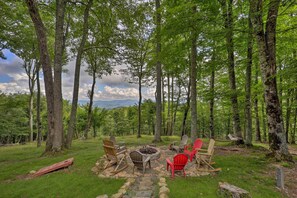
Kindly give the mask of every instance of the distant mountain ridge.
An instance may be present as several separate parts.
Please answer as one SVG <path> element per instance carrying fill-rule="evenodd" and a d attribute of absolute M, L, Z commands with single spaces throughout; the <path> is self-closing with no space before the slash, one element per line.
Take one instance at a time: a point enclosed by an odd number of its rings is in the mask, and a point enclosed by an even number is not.
<path fill-rule="evenodd" d="M 124 107 L 133 106 L 137 104 L 139 102 L 136 100 L 109 100 L 111 101 L 97 100 L 99 101 L 94 101 L 93 105 L 96 107 L 104 108 L 107 109 L 111 109 L 120 107 Z M 81 105 L 84 105 L 88 103 L 90 101 L 88 100 L 80 100 L 77 102 Z"/>

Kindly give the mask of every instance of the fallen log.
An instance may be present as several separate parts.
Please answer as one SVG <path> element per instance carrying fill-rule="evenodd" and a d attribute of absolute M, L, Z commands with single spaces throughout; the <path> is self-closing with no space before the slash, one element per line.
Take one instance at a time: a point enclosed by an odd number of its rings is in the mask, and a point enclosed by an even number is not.
<path fill-rule="evenodd" d="M 52 165 L 42 168 L 34 173 L 34 174 L 31 175 L 32 178 L 40 176 L 57 170 L 68 167 L 73 164 L 74 158 L 70 158 L 61 162 L 56 163 Z"/>

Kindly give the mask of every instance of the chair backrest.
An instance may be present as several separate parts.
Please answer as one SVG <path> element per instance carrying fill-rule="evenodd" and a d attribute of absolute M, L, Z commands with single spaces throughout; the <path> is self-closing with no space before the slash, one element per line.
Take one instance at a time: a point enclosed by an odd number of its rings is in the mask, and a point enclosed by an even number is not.
<path fill-rule="evenodd" d="M 193 146 L 193 150 L 196 149 L 200 149 L 201 148 L 203 144 L 202 140 L 198 138 L 199 139 L 196 139 Z"/>
<path fill-rule="evenodd" d="M 113 141 L 107 139 L 103 139 L 103 145 L 111 146 L 114 147 L 115 145 Z"/>
<path fill-rule="evenodd" d="M 188 136 L 187 135 L 183 135 L 182 138 L 181 142 L 180 143 L 181 148 L 182 147 L 186 145 L 188 140 Z"/>
<path fill-rule="evenodd" d="M 131 151 L 129 154 L 130 157 L 134 165 L 138 168 L 143 169 L 143 165 L 144 161 L 143 156 L 139 151 Z"/>
<path fill-rule="evenodd" d="M 112 141 L 106 139 L 104 140 L 103 141 L 103 147 L 107 158 L 111 160 L 117 160 L 117 154 L 116 150 Z"/>
<path fill-rule="evenodd" d="M 142 164 L 143 160 L 143 156 L 139 151 L 133 150 L 135 151 L 131 151 L 129 154 L 130 158 L 131 158 L 132 162 L 141 162 Z"/>
<path fill-rule="evenodd" d="M 210 139 L 207 152 L 209 155 L 212 155 L 214 151 L 214 147 L 215 141 L 214 139 Z"/>
<path fill-rule="evenodd" d="M 184 169 L 184 168 L 188 161 L 188 156 L 182 153 L 178 154 L 173 157 L 173 161 L 174 169 L 176 170 L 180 170 Z"/>
<path fill-rule="evenodd" d="M 110 136 L 109 140 L 113 142 L 114 144 L 115 145 L 116 145 L 116 141 L 115 136 L 111 135 Z"/>

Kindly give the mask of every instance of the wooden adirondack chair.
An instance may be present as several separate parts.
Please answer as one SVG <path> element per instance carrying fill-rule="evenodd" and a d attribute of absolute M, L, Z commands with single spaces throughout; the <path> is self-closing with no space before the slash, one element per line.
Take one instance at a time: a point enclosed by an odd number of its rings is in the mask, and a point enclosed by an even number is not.
<path fill-rule="evenodd" d="M 133 173 L 134 175 L 134 170 L 136 166 L 139 169 L 143 170 L 143 175 L 145 172 L 146 167 L 148 164 L 150 169 L 151 168 L 150 157 L 145 158 L 145 156 L 140 153 L 141 152 L 134 150 L 136 151 L 131 151 L 130 154 L 129 154 L 132 161 L 134 165 L 133 168 Z"/>
<path fill-rule="evenodd" d="M 178 153 L 183 152 L 185 146 L 187 145 L 188 137 L 187 135 L 183 135 L 182 138 L 182 139 L 179 145 L 175 145 L 177 144 L 177 142 L 173 142 L 170 146 L 170 150 L 171 149 L 177 152 Z"/>
<path fill-rule="evenodd" d="M 191 162 L 192 162 L 194 156 L 196 155 L 197 151 L 199 151 L 201 148 L 203 143 L 201 139 L 199 139 L 199 138 L 195 140 L 193 147 L 191 151 L 189 150 L 188 149 L 189 146 L 187 144 L 184 148 L 184 154 L 188 155 Z"/>
<path fill-rule="evenodd" d="M 126 147 L 123 145 L 121 145 L 117 144 L 115 136 L 111 135 L 110 136 L 109 140 L 112 141 L 115 147 L 118 151 L 126 150 Z"/>
<path fill-rule="evenodd" d="M 184 169 L 188 161 L 188 156 L 186 154 L 180 153 L 181 154 L 176 154 L 173 158 L 173 162 L 171 162 L 169 158 L 166 159 L 167 163 L 167 171 L 169 167 L 170 167 L 172 174 L 172 178 L 174 178 L 174 175 L 175 171 L 182 171 L 184 175 L 185 178 L 186 173 L 185 175 L 185 171 Z"/>
<path fill-rule="evenodd" d="M 215 163 L 211 161 L 214 153 L 214 147 L 215 141 L 214 139 L 210 139 L 209 145 L 207 150 L 203 149 L 200 149 L 198 153 L 196 153 L 197 170 L 202 171 L 219 171 L 222 169 L 220 168 L 216 168 L 216 169 L 211 165 Z M 209 168 L 207 169 L 202 169 L 201 170 L 200 165 L 205 165 Z"/>
<path fill-rule="evenodd" d="M 113 142 L 109 140 L 103 140 L 103 147 L 105 152 L 106 158 L 106 159 L 108 162 L 104 168 L 105 169 L 111 167 L 112 165 L 116 165 L 116 166 L 112 172 L 114 174 L 115 174 L 123 170 L 128 167 L 127 156 L 127 150 L 118 151 L 113 144 Z"/>

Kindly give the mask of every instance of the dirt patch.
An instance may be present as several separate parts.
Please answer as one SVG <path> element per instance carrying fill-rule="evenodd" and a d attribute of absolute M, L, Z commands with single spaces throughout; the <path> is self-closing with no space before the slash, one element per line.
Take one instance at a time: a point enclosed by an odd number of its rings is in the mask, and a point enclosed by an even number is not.
<path fill-rule="evenodd" d="M 247 147 L 244 145 L 230 145 L 228 146 L 216 146 L 215 149 L 215 155 L 219 155 L 223 156 L 225 155 L 236 154 L 246 156 L 256 153 L 260 153 L 267 154 L 269 153 L 269 150 L 263 147 Z"/>
<path fill-rule="evenodd" d="M 230 146 L 226 147 L 215 147 L 215 155 L 222 155 L 237 154 L 248 154 L 251 152 L 247 150 L 248 149 L 238 147 L 236 146 Z"/>

